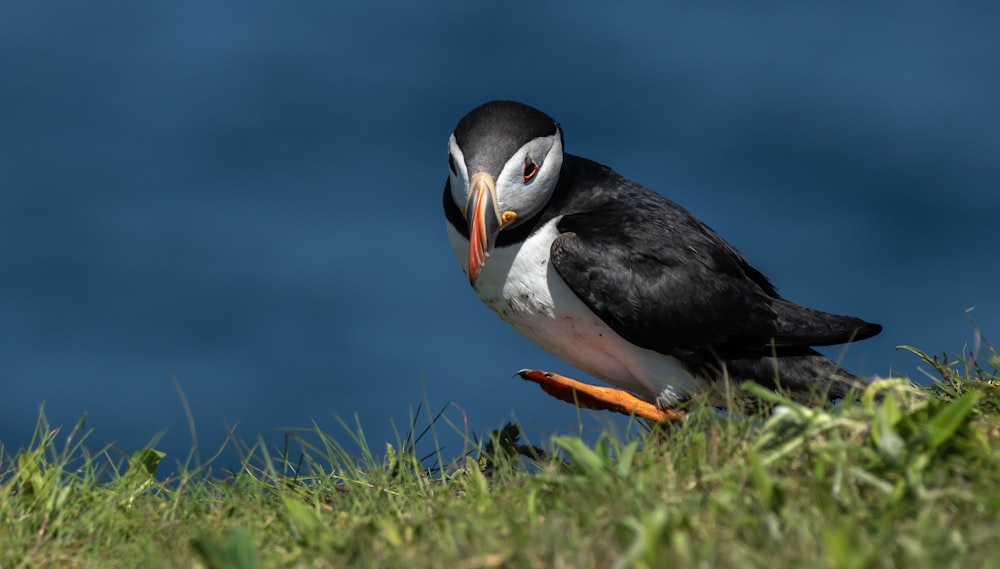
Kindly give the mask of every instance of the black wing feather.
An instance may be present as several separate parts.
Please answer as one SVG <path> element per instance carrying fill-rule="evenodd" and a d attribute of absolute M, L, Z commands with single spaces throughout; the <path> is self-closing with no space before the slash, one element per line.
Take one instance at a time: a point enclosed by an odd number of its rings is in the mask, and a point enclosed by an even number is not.
<path fill-rule="evenodd" d="M 576 212 L 565 214 L 557 226 L 562 234 L 552 244 L 551 261 L 555 269 L 576 295 L 615 331 L 634 344 L 690 361 L 692 355 L 712 352 L 724 358 L 768 353 L 774 349 L 836 344 L 876 335 L 882 327 L 854 318 L 807 309 L 780 298 L 772 284 L 733 247 L 680 206 L 598 164 L 576 158 L 575 167 L 588 169 L 587 176 L 574 176 L 578 185 L 583 178 L 602 186 L 584 194 L 591 196 Z"/>

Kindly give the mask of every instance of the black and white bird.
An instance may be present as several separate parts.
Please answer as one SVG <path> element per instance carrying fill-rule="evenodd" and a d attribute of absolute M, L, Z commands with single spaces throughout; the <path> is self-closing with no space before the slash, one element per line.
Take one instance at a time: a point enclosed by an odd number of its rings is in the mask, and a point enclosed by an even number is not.
<path fill-rule="evenodd" d="M 492 101 L 475 108 L 460 120 L 448 143 L 449 176 L 443 197 L 449 241 L 474 290 L 501 318 L 540 347 L 589 374 L 666 410 L 700 393 L 713 392 L 726 378 L 736 381 L 749 380 L 784 391 L 800 400 L 841 397 L 861 381 L 812 348 L 864 339 L 879 334 L 882 326 L 851 317 L 805 308 L 782 298 L 766 277 L 746 261 L 740 252 L 682 207 L 601 164 L 564 152 L 561 127 L 545 113 L 515 101 Z"/>

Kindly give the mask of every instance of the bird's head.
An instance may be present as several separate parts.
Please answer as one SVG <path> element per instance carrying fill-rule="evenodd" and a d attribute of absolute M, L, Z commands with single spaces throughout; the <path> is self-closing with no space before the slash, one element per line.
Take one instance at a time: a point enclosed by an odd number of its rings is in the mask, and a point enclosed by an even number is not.
<path fill-rule="evenodd" d="M 461 119 L 450 138 L 448 162 L 450 173 L 449 184 L 451 196 L 468 223 L 470 243 L 468 271 L 470 283 L 474 284 L 491 253 L 500 232 L 515 227 L 532 217 L 544 207 L 556 188 L 563 159 L 562 135 L 558 124 L 544 113 L 526 105 L 509 101 L 492 101 L 475 108 Z"/>

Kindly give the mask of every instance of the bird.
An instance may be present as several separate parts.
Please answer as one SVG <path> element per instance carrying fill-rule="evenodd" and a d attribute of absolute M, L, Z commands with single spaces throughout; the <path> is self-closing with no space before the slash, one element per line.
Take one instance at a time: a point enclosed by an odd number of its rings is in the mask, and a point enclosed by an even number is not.
<path fill-rule="evenodd" d="M 470 284 L 482 301 L 531 342 L 576 368 L 614 387 L 598 386 L 549 371 L 522 369 L 516 375 L 539 384 L 549 394 L 582 407 L 611 410 L 657 421 L 680 421 L 685 403 L 704 393 L 717 408 L 733 402 L 731 386 L 747 380 L 784 393 L 794 400 L 815 404 L 840 398 L 867 382 L 813 349 L 867 339 L 881 332 L 882 326 L 858 318 L 811 309 L 782 298 L 766 276 L 752 266 L 736 248 L 678 204 L 602 164 L 564 151 L 564 139 L 560 124 L 544 112 L 516 101 L 494 100 L 474 108 L 461 118 L 448 140 L 448 176 L 442 197 L 449 242 Z"/>

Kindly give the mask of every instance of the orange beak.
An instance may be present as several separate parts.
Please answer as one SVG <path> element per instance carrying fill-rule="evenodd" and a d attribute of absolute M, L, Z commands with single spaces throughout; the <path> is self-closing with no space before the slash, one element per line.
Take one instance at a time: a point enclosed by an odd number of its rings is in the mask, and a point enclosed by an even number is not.
<path fill-rule="evenodd" d="M 470 185 L 469 199 L 466 210 L 466 217 L 469 227 L 470 247 L 469 254 L 468 273 L 470 284 L 474 285 L 493 249 L 502 224 L 496 197 L 495 181 L 492 176 L 486 173 L 480 172 L 473 176 Z"/>

